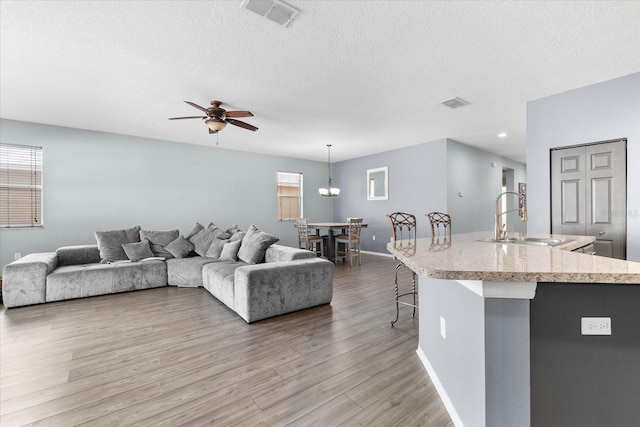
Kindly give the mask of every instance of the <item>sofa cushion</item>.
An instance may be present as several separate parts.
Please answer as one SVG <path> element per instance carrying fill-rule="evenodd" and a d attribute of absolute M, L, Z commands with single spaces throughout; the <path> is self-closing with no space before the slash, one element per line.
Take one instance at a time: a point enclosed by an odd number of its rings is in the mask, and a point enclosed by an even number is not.
<path fill-rule="evenodd" d="M 263 261 L 266 249 L 273 244 L 279 241 L 279 238 L 271 235 L 260 230 L 254 225 L 252 224 L 244 237 L 238 254 L 239 259 L 250 264 L 256 264 Z"/>
<path fill-rule="evenodd" d="M 170 251 L 166 250 L 166 246 L 173 241 L 179 236 L 179 231 L 175 229 L 173 230 L 152 231 L 146 230 L 140 230 L 140 240 L 142 241 L 146 239 L 149 241 L 150 248 L 154 255 L 159 257 L 170 258 L 174 256 Z"/>
<path fill-rule="evenodd" d="M 165 249 L 172 254 L 172 257 L 179 258 L 184 258 L 188 256 L 194 249 L 194 245 L 190 242 L 183 236 L 178 236 L 177 238 L 164 247 Z"/>
<path fill-rule="evenodd" d="M 238 240 L 236 241 L 230 241 L 225 243 L 219 258 L 222 261 L 238 261 L 238 254 L 241 247 L 242 241 Z"/>
<path fill-rule="evenodd" d="M 166 260 L 167 268 L 167 281 L 170 286 L 189 287 L 194 287 L 203 286 L 202 275 L 203 265 L 218 262 L 212 259 L 198 256 L 193 257 L 183 258 L 174 258 Z"/>
<path fill-rule="evenodd" d="M 143 259 L 153 257 L 154 255 L 150 248 L 148 240 L 145 240 L 141 242 L 129 243 L 123 244 L 122 246 L 127 256 L 130 261 L 135 262 L 143 260 Z"/>
<path fill-rule="evenodd" d="M 76 265 L 59 267 L 46 277 L 46 301 L 48 302 L 128 291 L 167 286 L 167 268 L 164 261 L 153 260 L 141 262 L 129 263 L 95 264 Z"/>
<path fill-rule="evenodd" d="M 74 246 L 69 246 L 61 247 L 56 250 L 56 255 L 58 259 L 58 266 L 71 265 L 79 265 L 84 264 L 99 263 L 101 259 L 99 250 L 97 245 L 78 245 Z"/>
<path fill-rule="evenodd" d="M 245 237 L 246 233 L 247 232 L 241 231 L 237 231 L 229 238 L 229 242 L 230 241 L 242 240 Z"/>
<path fill-rule="evenodd" d="M 224 232 L 212 223 L 202 230 L 188 240 L 195 246 L 194 252 L 201 256 L 205 256 L 214 238 Z"/>
<path fill-rule="evenodd" d="M 248 265 L 240 261 L 229 261 L 227 262 L 216 262 L 204 265 L 202 269 L 203 283 L 205 288 L 215 297 L 230 308 L 235 310 L 235 301 L 234 278 L 235 270 L 239 267 Z"/>
<path fill-rule="evenodd" d="M 197 222 L 196 222 L 185 236 L 186 239 L 189 239 L 202 230 L 206 229 L 205 228 L 204 226 Z"/>
<path fill-rule="evenodd" d="M 219 259 L 222 252 L 224 245 L 230 240 L 226 239 L 221 239 L 219 235 L 219 237 L 214 238 L 210 246 L 205 255 L 208 258 Z"/>
<path fill-rule="evenodd" d="M 243 230 L 237 225 L 239 224 L 233 224 L 233 225 L 229 227 L 226 231 L 228 233 L 232 235 L 238 232 L 243 232 Z"/>
<path fill-rule="evenodd" d="M 96 231 L 94 234 L 96 238 L 100 253 L 101 261 L 103 263 L 107 263 L 120 260 L 126 260 L 128 259 L 122 245 L 127 243 L 140 242 L 140 226 L 136 226 L 128 229 L 105 231 Z"/>

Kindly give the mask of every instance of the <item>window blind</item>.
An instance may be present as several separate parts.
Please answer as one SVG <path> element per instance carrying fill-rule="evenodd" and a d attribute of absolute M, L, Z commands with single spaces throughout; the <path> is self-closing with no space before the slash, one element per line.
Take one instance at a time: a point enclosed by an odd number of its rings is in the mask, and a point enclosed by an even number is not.
<path fill-rule="evenodd" d="M 303 177 L 302 173 L 286 172 L 277 172 L 277 188 L 278 210 L 278 220 L 293 220 L 302 217 L 302 183 Z"/>
<path fill-rule="evenodd" d="M 42 147 L 25 146 L 0 143 L 0 227 L 42 227 L 42 174 L 43 170 Z"/>

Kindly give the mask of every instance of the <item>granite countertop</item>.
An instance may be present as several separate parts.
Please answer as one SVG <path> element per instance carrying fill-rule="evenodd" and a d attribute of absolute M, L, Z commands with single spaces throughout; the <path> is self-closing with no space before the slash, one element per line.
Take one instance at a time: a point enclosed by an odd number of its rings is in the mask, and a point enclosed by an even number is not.
<path fill-rule="evenodd" d="M 555 235 L 543 234 L 527 234 L 526 237 L 569 239 L 567 243 L 553 247 L 507 243 L 496 243 L 488 241 L 493 237 L 493 232 L 475 232 L 452 235 L 449 241 L 442 238 L 421 238 L 414 240 L 402 240 L 388 243 L 387 248 L 390 253 L 419 275 L 439 279 L 462 280 L 478 280 L 498 282 L 556 282 L 640 284 L 640 263 L 578 253 L 571 250 L 591 244 L 595 239 L 590 236 Z"/>

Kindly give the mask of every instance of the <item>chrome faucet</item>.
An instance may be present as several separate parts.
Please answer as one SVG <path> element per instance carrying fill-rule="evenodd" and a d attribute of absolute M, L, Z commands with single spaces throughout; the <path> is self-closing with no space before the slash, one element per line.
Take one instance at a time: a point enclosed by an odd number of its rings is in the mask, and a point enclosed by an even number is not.
<path fill-rule="evenodd" d="M 523 212 L 522 213 L 523 221 L 528 221 L 528 218 L 526 204 L 526 198 L 525 194 L 511 191 L 507 191 L 502 193 L 496 198 L 495 205 L 495 240 L 502 240 L 507 238 L 506 224 L 501 225 L 501 216 L 510 212 L 519 211 Z M 502 196 L 507 194 L 512 194 L 517 195 L 520 200 L 522 200 L 522 208 L 514 209 L 500 212 L 500 204 L 499 202 Z"/>

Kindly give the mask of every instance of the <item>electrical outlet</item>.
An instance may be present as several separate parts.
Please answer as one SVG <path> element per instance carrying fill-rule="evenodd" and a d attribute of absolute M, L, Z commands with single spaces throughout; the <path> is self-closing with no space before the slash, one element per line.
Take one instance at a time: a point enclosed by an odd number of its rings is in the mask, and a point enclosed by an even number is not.
<path fill-rule="evenodd" d="M 17 260 L 21 258 L 21 253 L 14 253 L 14 260 Z"/>
<path fill-rule="evenodd" d="M 377 240 L 376 239 L 376 237 L 374 234 L 373 236 L 373 241 Z"/>
<path fill-rule="evenodd" d="M 582 335 L 611 335 L 611 317 L 582 317 L 581 320 L 581 331 Z"/>
<path fill-rule="evenodd" d="M 445 319 L 442 317 L 440 317 L 440 333 L 444 340 L 445 338 L 446 340 L 446 326 Z"/>

